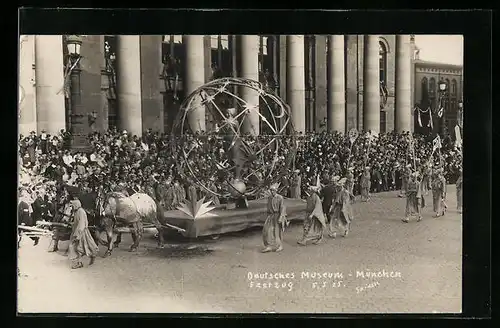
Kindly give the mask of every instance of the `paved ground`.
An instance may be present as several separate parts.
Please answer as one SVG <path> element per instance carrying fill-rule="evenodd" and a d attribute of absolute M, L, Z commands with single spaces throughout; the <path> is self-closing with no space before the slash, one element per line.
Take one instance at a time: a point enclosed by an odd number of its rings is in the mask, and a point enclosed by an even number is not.
<path fill-rule="evenodd" d="M 424 210 L 424 220 L 418 223 L 414 220 L 407 224 L 401 222 L 406 200 L 397 197 L 394 192 L 375 194 L 369 203 L 355 203 L 355 220 L 348 238 L 327 239 L 323 244 L 304 247 L 295 244 L 301 234 L 301 224 L 292 225 L 286 233 L 284 252 L 261 254 L 261 235 L 259 230 L 223 236 L 218 240 L 198 240 L 194 242 L 173 242 L 162 250 L 155 249 L 155 241 L 150 237 L 146 237 L 138 253 L 129 253 L 130 237 L 126 236 L 120 248 L 109 259 L 98 258 L 93 266 L 77 270 L 69 270 L 69 262 L 63 253 L 46 253 L 49 242 L 47 238 L 34 248 L 29 239 L 24 239 L 19 252 L 18 312 L 251 312 L 364 313 L 400 313 L 461 312 L 461 284 L 462 228 L 461 215 L 456 212 L 455 186 L 448 186 L 448 212 L 443 218 L 432 218 L 431 196 L 426 196 L 428 205 Z M 383 272 L 396 277 L 360 278 L 359 272 Z M 281 277 L 249 280 L 249 274 L 282 273 Z M 339 274 L 343 277 L 312 278 L 314 272 Z M 309 278 L 301 275 L 309 271 Z"/>

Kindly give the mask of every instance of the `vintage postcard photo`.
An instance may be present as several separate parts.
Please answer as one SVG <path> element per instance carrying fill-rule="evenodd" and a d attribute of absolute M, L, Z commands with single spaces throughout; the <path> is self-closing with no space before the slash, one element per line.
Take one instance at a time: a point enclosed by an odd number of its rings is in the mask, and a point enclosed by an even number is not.
<path fill-rule="evenodd" d="M 18 313 L 36 313 L 462 313 L 462 238 L 463 42 L 463 35 L 383 34 L 249 35 L 71 35 L 23 34 L 19 36 L 18 167 Z"/>

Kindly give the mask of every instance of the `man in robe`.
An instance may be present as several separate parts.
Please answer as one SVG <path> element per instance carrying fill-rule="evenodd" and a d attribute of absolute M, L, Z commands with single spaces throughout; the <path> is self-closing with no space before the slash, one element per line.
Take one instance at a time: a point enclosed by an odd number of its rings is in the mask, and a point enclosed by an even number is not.
<path fill-rule="evenodd" d="M 353 172 L 354 168 L 353 167 L 349 167 L 348 170 L 346 177 L 346 189 L 349 193 L 352 201 L 353 203 L 355 199 L 354 192 L 354 187 L 355 181 Z"/>
<path fill-rule="evenodd" d="M 361 187 L 361 201 L 365 202 L 369 200 L 370 191 L 371 185 L 371 178 L 370 167 L 365 167 L 365 169 L 361 177 L 360 185 Z"/>
<path fill-rule="evenodd" d="M 206 199 L 211 200 L 213 204 L 213 205 L 217 206 L 220 205 L 220 201 L 218 196 L 215 194 L 213 194 L 218 192 L 217 187 L 215 183 L 215 177 L 213 176 L 211 176 L 207 185 L 207 188 L 213 192 L 206 191 Z"/>
<path fill-rule="evenodd" d="M 270 188 L 270 194 L 267 200 L 267 218 L 264 224 L 263 231 L 263 242 L 264 246 L 263 253 L 274 251 L 275 252 L 279 252 L 283 250 L 282 241 L 282 236 L 287 223 L 286 216 L 286 209 L 283 197 L 277 193 L 278 185 L 272 185 Z"/>
<path fill-rule="evenodd" d="M 421 184 L 420 176 L 417 170 L 410 175 L 410 176 L 407 182 L 406 191 L 406 199 L 407 199 L 406 203 L 405 218 L 401 220 L 407 224 L 413 214 L 417 214 L 417 222 L 420 222 L 422 218 L 420 206 L 421 190 L 420 186 Z"/>
<path fill-rule="evenodd" d="M 322 241 L 323 237 L 324 229 L 326 229 L 326 219 L 322 207 L 321 200 L 319 196 L 319 186 L 313 186 L 315 185 L 309 187 L 310 194 L 307 200 L 306 215 L 303 225 L 303 238 L 296 243 L 305 247 L 310 240 L 313 244 L 318 244 Z"/>
<path fill-rule="evenodd" d="M 407 188 L 408 181 L 411 173 L 411 164 L 407 164 L 405 168 L 402 173 L 401 178 L 402 183 L 401 185 L 401 189 L 399 195 L 397 196 L 401 198 L 405 195 Z"/>
<path fill-rule="evenodd" d="M 290 198 L 295 199 L 300 199 L 301 197 L 301 176 L 299 175 L 300 171 L 298 169 L 293 172 L 292 177 L 290 183 Z"/>
<path fill-rule="evenodd" d="M 343 236 L 346 237 L 350 230 L 350 225 L 353 217 L 353 213 L 351 201 L 349 192 L 345 189 L 346 178 L 341 178 L 336 184 L 336 191 L 335 200 L 331 208 L 331 219 L 329 225 L 329 233 L 330 237 L 335 238 L 336 234 L 335 229 L 340 228 L 343 232 Z"/>
<path fill-rule="evenodd" d="M 82 268 L 83 264 L 81 261 L 81 257 L 85 255 L 90 258 L 89 266 L 93 264 L 98 252 L 98 247 L 93 238 L 88 228 L 88 223 L 86 211 L 81 206 L 81 202 L 76 198 L 72 199 L 70 202 L 71 206 L 74 213 L 73 218 L 72 232 L 70 237 L 69 252 L 69 258 L 72 262 L 71 268 L 74 269 Z"/>
<path fill-rule="evenodd" d="M 444 177 L 443 172 L 441 168 L 437 169 L 432 181 L 433 208 L 433 210 L 435 213 L 435 217 L 444 216 L 446 208 L 444 202 L 446 198 L 446 181 Z"/>
<path fill-rule="evenodd" d="M 462 213 L 462 204 L 463 178 L 463 174 L 462 169 L 463 168 L 459 167 L 459 174 L 458 178 L 456 182 L 457 204 L 457 211 L 460 213 Z"/>

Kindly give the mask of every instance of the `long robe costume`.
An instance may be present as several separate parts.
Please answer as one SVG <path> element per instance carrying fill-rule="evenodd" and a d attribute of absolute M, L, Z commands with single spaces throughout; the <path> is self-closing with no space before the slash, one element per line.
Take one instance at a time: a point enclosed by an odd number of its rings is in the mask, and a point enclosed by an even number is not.
<path fill-rule="evenodd" d="M 290 198 L 295 199 L 300 199 L 301 197 L 301 176 L 296 173 L 293 174 L 290 185 Z"/>
<path fill-rule="evenodd" d="M 273 196 L 269 195 L 267 202 L 267 217 L 263 229 L 263 243 L 266 249 L 270 249 L 275 251 L 282 247 L 282 235 L 283 233 L 281 225 L 285 223 L 286 217 L 286 209 L 282 195 L 277 194 Z"/>
<path fill-rule="evenodd" d="M 353 188 L 354 190 L 354 185 L 355 181 L 354 180 L 354 176 L 352 172 L 348 172 L 346 176 L 346 184 L 345 182 L 346 189 L 351 195 L 351 197 L 354 197 Z"/>
<path fill-rule="evenodd" d="M 463 176 L 461 173 L 456 182 L 457 203 L 457 209 L 460 210 L 462 209 L 462 192 Z"/>
<path fill-rule="evenodd" d="M 371 186 L 371 175 L 369 171 L 366 171 L 362 174 L 360 183 L 361 189 L 361 199 L 366 201 L 369 197 L 369 193 Z"/>
<path fill-rule="evenodd" d="M 307 202 L 306 213 L 306 217 L 303 224 L 303 237 L 298 243 L 302 245 L 306 245 L 310 241 L 315 244 L 319 243 L 323 238 L 324 230 L 327 228 L 326 223 L 326 219 L 322 207 L 321 200 L 319 196 L 316 192 L 312 192 L 312 194 L 308 197 Z"/>
<path fill-rule="evenodd" d="M 337 191 L 336 196 L 331 212 L 331 219 L 329 225 L 330 234 L 334 233 L 338 228 L 342 229 L 346 235 L 350 228 L 350 224 L 353 218 L 353 211 L 349 192 L 343 187 L 342 187 Z"/>
<path fill-rule="evenodd" d="M 88 228 L 88 224 L 87 215 L 84 209 L 82 208 L 79 200 L 73 200 L 71 203 L 74 210 L 72 230 L 69 247 L 69 259 L 75 262 L 79 262 L 81 256 L 87 255 L 88 257 L 95 258 L 98 252 L 98 247 L 93 238 Z"/>
<path fill-rule="evenodd" d="M 446 182 L 444 176 L 439 174 L 434 177 L 432 184 L 433 206 L 433 210 L 436 214 L 438 216 L 444 215 L 444 211 L 445 207 L 444 204 L 444 200 L 446 196 Z"/>
<path fill-rule="evenodd" d="M 211 201 L 212 201 L 213 205 L 217 206 L 220 205 L 220 201 L 218 196 L 212 193 L 207 191 L 206 194 L 207 194 L 206 198 Z M 214 182 L 210 182 L 208 185 L 208 189 L 215 193 L 217 192 L 217 187 Z"/>
<path fill-rule="evenodd" d="M 419 218 L 421 217 L 420 204 L 419 200 L 421 197 L 421 186 L 420 188 L 421 183 L 418 178 L 414 177 L 410 177 L 407 182 L 406 195 L 406 200 L 405 219 L 408 219 L 412 214 L 417 214 Z"/>

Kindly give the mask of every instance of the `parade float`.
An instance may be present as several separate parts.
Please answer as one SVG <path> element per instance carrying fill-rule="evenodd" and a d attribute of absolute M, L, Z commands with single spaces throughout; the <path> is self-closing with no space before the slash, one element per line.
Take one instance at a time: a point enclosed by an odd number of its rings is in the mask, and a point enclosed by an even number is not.
<path fill-rule="evenodd" d="M 217 236 L 221 234 L 245 230 L 254 227 L 263 226 L 267 216 L 267 191 L 272 184 L 279 184 L 282 178 L 289 173 L 294 161 L 297 148 L 296 141 L 285 143 L 284 135 L 294 131 L 289 108 L 274 92 L 268 90 L 259 82 L 248 79 L 227 77 L 215 80 L 203 85 L 190 94 L 182 103 L 172 131 L 172 139 L 177 140 L 173 147 L 173 155 L 179 157 L 179 170 L 202 194 L 209 195 L 192 201 L 186 201 L 173 210 L 165 211 L 162 224 L 190 239 L 205 236 Z M 306 204 L 304 200 L 285 198 L 288 220 L 304 219 Z M 210 145 L 210 138 L 217 138 L 224 141 L 224 148 L 214 150 Z M 217 175 L 208 177 L 194 164 L 203 161 L 206 172 L 217 172 Z M 255 136 L 261 134 L 272 137 L 264 144 L 260 144 Z M 211 137 L 193 137 L 199 131 L 204 131 Z M 288 191 L 283 185 L 279 192 L 285 197 Z M 178 144 L 183 151 L 179 154 L 175 154 Z M 215 198 L 220 201 L 220 205 L 213 202 Z M 200 115 L 206 123 L 201 123 Z"/>

